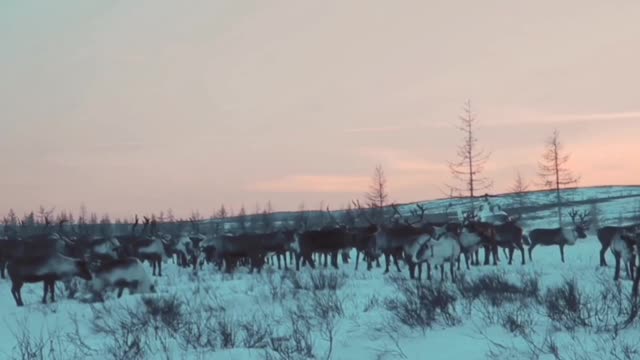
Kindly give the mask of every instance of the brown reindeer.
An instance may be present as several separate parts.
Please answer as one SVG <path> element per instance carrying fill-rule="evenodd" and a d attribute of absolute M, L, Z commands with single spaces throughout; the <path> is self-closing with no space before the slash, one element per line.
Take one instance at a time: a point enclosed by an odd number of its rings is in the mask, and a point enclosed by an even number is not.
<path fill-rule="evenodd" d="M 586 211 L 579 213 L 574 209 L 568 212 L 573 224 L 559 228 L 549 228 L 535 229 L 529 232 L 529 236 L 528 237 L 531 244 L 528 249 L 530 262 L 532 259 L 532 251 L 537 245 L 548 246 L 556 245 L 560 247 L 561 260 L 564 264 L 564 247 L 567 245 L 574 245 L 578 239 L 583 239 L 587 237 L 586 232 L 588 228 L 587 218 L 590 212 Z M 576 221 L 577 217 L 580 221 Z"/>
<path fill-rule="evenodd" d="M 49 291 L 51 303 L 55 301 L 55 282 L 59 280 L 65 280 L 75 276 L 79 277 L 85 280 L 91 280 L 92 276 L 89 270 L 88 263 L 84 260 L 67 257 L 56 253 L 48 256 L 36 257 L 25 257 L 12 259 L 7 266 L 7 271 L 12 283 L 11 292 L 18 306 L 24 305 L 21 295 L 21 289 L 24 283 L 29 283 L 44 282 L 44 288 L 42 302 L 46 304 L 46 296 Z"/>

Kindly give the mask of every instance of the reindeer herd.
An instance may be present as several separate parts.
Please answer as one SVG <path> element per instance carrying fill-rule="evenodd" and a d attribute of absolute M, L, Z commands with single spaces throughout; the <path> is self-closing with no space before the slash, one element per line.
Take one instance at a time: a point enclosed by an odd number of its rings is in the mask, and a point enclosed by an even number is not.
<path fill-rule="evenodd" d="M 241 266 L 246 266 L 250 273 L 260 272 L 266 263 L 270 262 L 279 269 L 295 265 L 297 271 L 304 265 L 314 269 L 324 259 L 324 267 L 330 265 L 337 269 L 341 259 L 343 264 L 349 263 L 351 251 L 356 251 L 355 267 L 357 271 L 361 257 L 371 272 L 374 262 L 380 268 L 380 258 L 384 256 L 386 274 L 390 271 L 391 262 L 401 272 L 400 262 L 404 262 L 411 278 L 421 280 L 424 265 L 430 281 L 432 268 L 440 268 L 440 278 L 444 281 L 447 264 L 452 282 L 456 280 L 456 272 L 460 270 L 463 256 L 466 269 L 480 265 L 480 249 L 484 252 L 484 265 L 498 265 L 500 248 L 512 265 L 514 252 L 519 250 L 522 264 L 526 264 L 525 245 L 531 262 L 534 247 L 558 245 L 563 263 L 565 246 L 575 244 L 578 239 L 586 238 L 589 227 L 588 212 L 569 211 L 571 224 L 563 227 L 533 229 L 526 234 L 518 219 L 505 215 L 486 220 L 471 211 L 457 221 L 436 223 L 425 220 L 425 207 L 417 204 L 410 216 L 404 216 L 392 205 L 393 215 L 372 219 L 369 212 L 356 202 L 357 221 L 349 225 L 341 223 L 326 209 L 334 224 L 317 228 L 280 223 L 274 230 L 259 232 L 221 232 L 219 228 L 211 233 L 201 232 L 197 223 L 193 221 L 191 231 L 162 231 L 163 224 L 145 217 L 141 231 L 137 231 L 140 222 L 137 215 L 129 233 L 110 236 L 98 236 L 74 231 L 61 220 L 56 228 L 46 218 L 43 228 L 36 234 L 21 234 L 20 229 L 5 226 L 5 236 L 0 239 L 0 269 L 3 280 L 6 272 L 12 284 L 11 293 L 18 306 L 24 306 L 21 294 L 22 284 L 43 282 L 44 286 L 42 302 L 55 301 L 54 289 L 56 281 L 68 282 L 75 277 L 90 281 L 90 291 L 100 300 L 108 290 L 117 290 L 119 298 L 127 288 L 130 294 L 156 292 L 143 262 L 149 262 L 152 276 L 162 276 L 162 264 L 171 259 L 179 266 L 197 271 L 208 264 L 229 273 Z M 600 266 L 606 266 L 605 253 L 610 248 L 616 260 L 615 280 L 619 279 L 620 266 L 624 263 L 628 276 L 633 279 L 637 242 L 640 237 L 640 224 L 622 227 L 607 226 L 596 230 L 601 243 Z"/>

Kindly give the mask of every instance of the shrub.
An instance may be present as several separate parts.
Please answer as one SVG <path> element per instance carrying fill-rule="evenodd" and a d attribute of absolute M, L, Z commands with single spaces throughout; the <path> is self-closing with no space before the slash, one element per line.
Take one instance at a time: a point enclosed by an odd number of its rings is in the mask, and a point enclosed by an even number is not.
<path fill-rule="evenodd" d="M 454 293 L 449 290 L 442 284 L 436 285 L 428 284 L 424 284 L 420 282 L 396 278 L 392 281 L 398 291 L 398 297 L 387 299 L 385 303 L 386 309 L 392 313 L 395 318 L 405 325 L 411 328 L 420 328 L 424 330 L 431 327 L 440 318 L 445 325 L 453 326 L 459 322 L 455 306 L 457 299 Z"/>
<path fill-rule="evenodd" d="M 344 286 L 346 282 L 346 275 L 343 273 L 332 272 L 326 271 L 315 271 L 310 273 L 311 289 L 316 291 L 327 290 L 336 291 Z"/>
<path fill-rule="evenodd" d="M 538 278 L 526 274 L 521 276 L 521 284 L 516 284 L 508 280 L 503 273 L 496 272 L 494 273 L 484 274 L 474 279 L 470 279 L 462 275 L 456 285 L 462 297 L 473 302 L 479 299 L 487 300 L 488 304 L 494 307 L 499 307 L 506 303 L 523 302 L 530 301 L 539 302 L 540 298 L 540 290 Z"/>
<path fill-rule="evenodd" d="M 544 304 L 547 316 L 555 323 L 568 330 L 573 330 L 579 327 L 588 327 L 591 325 L 590 321 L 593 313 L 592 304 L 586 296 L 579 289 L 575 280 L 565 280 L 560 286 L 549 288 L 545 294 L 544 299 Z"/>

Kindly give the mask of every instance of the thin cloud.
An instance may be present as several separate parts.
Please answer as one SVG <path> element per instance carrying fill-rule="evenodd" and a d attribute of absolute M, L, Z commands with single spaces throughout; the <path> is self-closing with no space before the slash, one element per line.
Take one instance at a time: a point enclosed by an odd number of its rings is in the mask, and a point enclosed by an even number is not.
<path fill-rule="evenodd" d="M 604 113 L 582 114 L 577 114 L 555 115 L 548 118 L 548 120 L 555 121 L 577 121 L 600 120 L 620 120 L 640 118 L 640 112 L 636 111 L 637 112 L 620 112 Z"/>
<path fill-rule="evenodd" d="M 485 122 L 481 122 L 481 126 L 498 126 L 502 127 L 507 126 L 536 125 L 543 125 L 569 123 L 577 123 L 604 120 L 621 120 L 640 119 L 640 112 L 634 111 L 629 112 L 618 112 L 602 113 L 580 114 L 541 114 L 533 113 L 522 116 L 516 116 L 512 119 L 496 120 Z"/>
<path fill-rule="evenodd" d="M 640 119 L 640 111 L 631 111 L 629 112 L 617 112 L 603 113 L 581 114 L 547 114 L 531 112 L 527 112 L 523 113 L 519 112 L 513 115 L 500 120 L 481 120 L 478 126 L 485 127 L 501 127 L 531 125 L 542 125 L 568 123 L 574 123 L 604 120 L 625 120 Z M 410 126 L 369 127 L 353 128 L 344 130 L 345 133 L 366 134 L 377 134 L 392 133 L 414 131 L 424 129 L 435 129 L 454 128 L 458 125 L 454 122 L 435 122 L 433 123 Z"/>
<path fill-rule="evenodd" d="M 362 148 L 358 149 L 358 154 L 372 160 L 381 162 L 390 169 L 404 172 L 447 171 L 447 167 L 445 162 L 438 162 L 427 160 L 408 150 L 380 147 L 382 148 Z"/>
<path fill-rule="evenodd" d="M 319 193 L 348 193 L 359 192 L 367 188 L 370 178 L 366 176 L 348 176 L 326 175 L 291 175 L 276 179 L 260 182 L 249 185 L 247 190 L 259 192 L 296 192 Z"/>
<path fill-rule="evenodd" d="M 350 128 L 343 131 L 346 133 L 387 133 L 407 131 L 422 129 L 429 129 L 444 128 L 454 126 L 453 124 L 449 124 L 444 122 L 437 122 L 435 123 L 423 124 L 411 126 L 399 126 L 377 127 L 372 127 Z"/>

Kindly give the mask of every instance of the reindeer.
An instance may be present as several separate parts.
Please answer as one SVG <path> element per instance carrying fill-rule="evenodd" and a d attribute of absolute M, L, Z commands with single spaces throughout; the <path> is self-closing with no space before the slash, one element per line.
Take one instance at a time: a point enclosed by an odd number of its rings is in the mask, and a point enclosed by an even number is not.
<path fill-rule="evenodd" d="M 93 278 L 89 270 L 88 263 L 84 260 L 67 257 L 57 253 L 51 255 L 38 257 L 24 257 L 12 259 L 7 265 L 7 271 L 12 283 L 11 292 L 19 308 L 24 305 L 21 295 L 21 289 L 24 283 L 29 283 L 44 282 L 44 288 L 42 302 L 46 305 L 46 296 L 49 291 L 51 303 L 55 301 L 55 282 L 59 280 L 65 280 L 76 276 L 88 281 Z"/>
<path fill-rule="evenodd" d="M 326 253 L 331 254 L 331 263 L 334 268 L 338 269 L 338 253 L 342 250 L 349 248 L 354 247 L 354 237 L 347 229 L 339 227 L 340 228 L 329 228 L 317 230 L 308 230 L 294 233 L 294 241 L 291 246 L 292 250 L 296 253 L 296 270 L 300 270 L 300 261 L 304 259 L 311 268 L 315 268 L 315 263 L 312 256 L 313 253 Z"/>
<path fill-rule="evenodd" d="M 125 288 L 129 289 L 129 294 L 140 293 L 156 293 L 155 286 L 152 284 L 149 276 L 140 260 L 134 257 L 128 257 L 128 258 L 113 260 L 102 265 L 95 273 L 94 278 L 91 283 L 91 290 L 102 300 L 102 293 L 106 290 L 112 288 L 118 289 L 117 298 L 121 297 Z"/>
<path fill-rule="evenodd" d="M 447 232 L 440 235 L 438 239 L 432 237 L 426 238 L 422 237 L 417 239 L 410 249 L 411 262 L 418 265 L 419 272 L 418 279 L 421 280 L 421 263 L 427 263 L 427 274 L 428 280 L 431 280 L 431 266 L 440 266 L 441 270 L 441 281 L 444 281 L 444 263 L 449 262 L 452 281 L 455 282 L 455 277 L 454 264 L 459 258 L 462 252 L 461 239 L 471 234 L 465 229 L 459 238 L 454 234 Z M 479 241 L 479 238 L 473 241 Z"/>
<path fill-rule="evenodd" d="M 605 255 L 607 250 L 611 245 L 615 237 L 619 235 L 620 232 L 640 232 L 640 224 L 632 224 L 634 225 L 622 226 L 607 226 L 597 229 L 597 235 L 598 239 L 601 244 L 600 257 L 600 266 L 607 266 Z"/>
<path fill-rule="evenodd" d="M 478 254 L 479 248 L 484 247 L 486 252 L 491 251 L 494 255 L 494 265 L 497 265 L 497 259 L 495 255 L 497 251 L 496 239 L 497 237 L 496 232 L 492 225 L 486 223 L 473 220 L 466 220 L 462 226 L 461 231 L 457 232 L 448 231 L 438 237 L 446 236 L 459 240 L 461 254 L 464 254 L 466 267 L 469 271 L 469 258 L 473 265 L 475 253 L 475 266 L 480 265 Z M 458 270 L 460 270 L 460 262 L 458 259 Z"/>
<path fill-rule="evenodd" d="M 406 249 L 420 237 L 428 237 L 434 234 L 435 228 L 428 224 L 414 225 L 422 223 L 426 209 L 420 205 L 416 205 L 420 211 L 419 220 L 412 222 L 404 218 L 395 205 L 390 205 L 394 212 L 393 219 L 394 221 L 390 224 L 376 224 L 368 217 L 357 200 L 353 203 L 359 211 L 359 215 L 365 219 L 371 226 L 377 228 L 375 232 L 375 244 L 373 256 L 377 258 L 381 254 L 385 256 L 385 274 L 389 272 L 390 262 L 392 257 L 397 271 L 401 272 L 398 262 L 398 258 L 405 260 L 409 267 L 410 276 L 413 278 L 415 269 L 414 265 L 406 255 Z M 418 211 L 412 211 L 412 215 L 417 216 Z"/>
<path fill-rule="evenodd" d="M 535 229 L 529 232 L 529 236 L 528 237 L 531 244 L 528 249 L 530 262 L 532 259 L 532 250 L 538 245 L 546 246 L 557 245 L 560 247 L 561 260 L 564 264 L 564 247 L 567 245 L 574 245 L 578 239 L 583 239 L 587 237 L 586 232 L 588 228 L 588 223 L 586 219 L 589 215 L 589 211 L 584 211 L 579 214 L 577 210 L 573 209 L 568 213 L 572 221 L 572 225 L 559 228 L 549 228 Z M 580 223 L 576 222 L 576 217 L 580 218 Z"/>
<path fill-rule="evenodd" d="M 506 222 L 492 226 L 495 232 L 495 245 L 504 249 L 509 249 L 509 260 L 508 264 L 511 265 L 513 260 L 513 254 L 516 248 L 521 251 L 522 260 L 521 264 L 525 266 L 525 255 L 523 243 L 524 241 L 523 229 L 517 223 L 518 219 L 509 218 Z"/>
<path fill-rule="evenodd" d="M 146 237 L 135 239 L 137 240 L 133 243 L 135 256 L 141 260 L 145 260 L 149 261 L 152 267 L 152 275 L 161 277 L 162 275 L 162 263 L 167 257 L 165 248 L 167 245 L 163 239 L 155 236 L 156 225 L 155 220 L 150 223 L 150 218 L 144 217 L 143 235 L 148 227 L 149 229 L 149 233 Z M 158 270 L 156 275 L 156 269 Z"/>
<path fill-rule="evenodd" d="M 619 277 L 621 261 L 624 262 L 626 272 L 628 277 L 632 280 L 634 279 L 635 259 L 637 248 L 637 238 L 638 234 L 636 232 L 632 232 L 627 229 L 622 228 L 615 232 L 611 240 L 611 251 L 615 258 L 616 262 L 614 276 L 614 281 L 618 281 Z"/>

